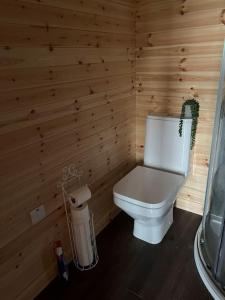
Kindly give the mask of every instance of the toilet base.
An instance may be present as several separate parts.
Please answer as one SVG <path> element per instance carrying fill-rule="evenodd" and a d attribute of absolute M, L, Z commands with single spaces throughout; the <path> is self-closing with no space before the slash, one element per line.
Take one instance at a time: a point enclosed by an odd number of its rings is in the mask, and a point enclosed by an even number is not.
<path fill-rule="evenodd" d="M 161 217 L 159 218 L 153 218 L 147 221 L 140 220 L 136 219 L 134 223 L 133 235 L 138 238 L 142 240 L 151 244 L 156 244 L 160 243 L 170 227 L 172 225 L 173 221 L 173 205 L 168 211 L 168 212 Z"/>

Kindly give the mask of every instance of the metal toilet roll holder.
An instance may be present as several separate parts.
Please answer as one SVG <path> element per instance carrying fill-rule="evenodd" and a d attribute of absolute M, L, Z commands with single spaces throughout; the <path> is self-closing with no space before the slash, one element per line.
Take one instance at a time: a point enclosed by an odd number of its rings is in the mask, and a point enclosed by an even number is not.
<path fill-rule="evenodd" d="M 68 228 L 69 235 L 72 254 L 73 261 L 77 269 L 81 271 L 89 270 L 95 267 L 98 262 L 99 258 L 98 256 L 95 235 L 94 224 L 93 219 L 93 215 L 92 211 L 88 212 L 90 213 L 90 218 L 89 222 L 90 228 L 91 242 L 93 253 L 93 261 L 90 265 L 86 266 L 82 266 L 79 264 L 78 257 L 78 252 L 76 247 L 77 243 L 76 237 L 74 233 L 74 230 L 72 225 L 71 212 L 69 202 L 68 186 L 74 186 L 75 183 L 77 186 L 77 188 L 82 186 L 82 175 L 84 174 L 73 165 L 69 165 L 69 166 L 64 168 L 63 171 L 62 181 L 60 185 L 62 189 L 63 198 L 65 209 Z"/>

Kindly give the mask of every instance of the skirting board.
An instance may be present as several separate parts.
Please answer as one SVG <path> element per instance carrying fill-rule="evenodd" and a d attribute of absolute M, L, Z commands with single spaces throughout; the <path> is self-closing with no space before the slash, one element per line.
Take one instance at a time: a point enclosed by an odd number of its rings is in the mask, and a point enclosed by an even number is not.
<path fill-rule="evenodd" d="M 202 205 L 198 204 L 200 203 L 195 203 L 191 202 L 183 201 L 179 199 L 175 203 L 175 207 L 179 208 L 180 209 L 194 213 L 199 215 L 203 215 L 203 212 Z"/>

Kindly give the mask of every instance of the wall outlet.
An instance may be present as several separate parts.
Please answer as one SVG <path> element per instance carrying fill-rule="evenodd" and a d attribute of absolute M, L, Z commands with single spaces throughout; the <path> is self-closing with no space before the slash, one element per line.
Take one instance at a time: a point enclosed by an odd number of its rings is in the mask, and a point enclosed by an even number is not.
<path fill-rule="evenodd" d="M 31 211 L 30 213 L 32 224 L 35 224 L 39 222 L 46 217 L 46 214 L 44 205 L 42 205 L 38 207 Z"/>

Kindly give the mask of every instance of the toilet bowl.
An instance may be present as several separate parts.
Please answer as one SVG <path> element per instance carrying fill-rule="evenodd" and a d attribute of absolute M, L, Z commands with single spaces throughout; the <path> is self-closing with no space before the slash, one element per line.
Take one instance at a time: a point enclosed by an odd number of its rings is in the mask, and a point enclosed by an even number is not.
<path fill-rule="evenodd" d="M 187 176 L 189 163 L 189 157 L 191 129 L 191 120 L 184 120 L 182 137 L 178 135 L 179 123 L 179 118 L 169 118 L 148 116 L 146 127 L 144 162 L 144 166 L 137 166 L 117 183 L 115 185 L 113 189 L 114 203 L 125 212 L 134 219 L 133 235 L 138 238 L 152 244 L 160 243 L 173 222 L 173 208 L 177 194 L 183 185 Z"/>
<path fill-rule="evenodd" d="M 134 169 L 115 185 L 113 190 L 114 198 L 114 203 L 134 219 L 134 228 L 133 232 L 134 236 L 152 244 L 156 244 L 160 242 L 173 222 L 173 206 L 177 193 L 185 180 L 184 176 L 155 169 L 139 166 Z"/>

